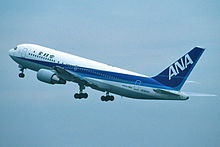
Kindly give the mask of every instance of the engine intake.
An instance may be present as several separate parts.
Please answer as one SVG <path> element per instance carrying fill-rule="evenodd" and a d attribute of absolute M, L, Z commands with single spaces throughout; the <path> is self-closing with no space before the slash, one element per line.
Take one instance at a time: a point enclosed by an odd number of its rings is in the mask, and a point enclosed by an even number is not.
<path fill-rule="evenodd" d="M 37 79 L 40 81 L 51 84 L 66 84 L 66 81 L 61 78 L 58 77 L 53 71 L 45 69 L 40 69 L 37 73 Z"/>

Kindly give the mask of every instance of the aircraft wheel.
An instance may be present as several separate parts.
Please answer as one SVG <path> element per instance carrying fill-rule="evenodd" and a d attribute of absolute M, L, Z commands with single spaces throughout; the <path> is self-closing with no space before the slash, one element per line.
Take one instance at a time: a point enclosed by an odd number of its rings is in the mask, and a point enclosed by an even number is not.
<path fill-rule="evenodd" d="M 88 94 L 87 93 L 83 93 L 83 98 L 88 98 Z"/>
<path fill-rule="evenodd" d="M 101 101 L 106 101 L 106 100 L 105 96 L 101 96 Z"/>
<path fill-rule="evenodd" d="M 24 78 L 25 74 L 23 73 L 19 73 L 19 76 L 20 78 Z"/>
<path fill-rule="evenodd" d="M 80 97 L 78 93 L 75 93 L 74 96 L 75 99 L 79 99 Z"/>
<path fill-rule="evenodd" d="M 109 100 L 114 101 L 114 96 L 110 96 Z"/>

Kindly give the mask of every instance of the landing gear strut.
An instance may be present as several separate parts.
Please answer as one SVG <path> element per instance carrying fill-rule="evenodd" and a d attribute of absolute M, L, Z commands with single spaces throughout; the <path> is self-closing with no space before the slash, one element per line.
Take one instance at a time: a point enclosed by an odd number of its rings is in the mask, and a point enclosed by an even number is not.
<path fill-rule="evenodd" d="M 101 101 L 106 101 L 106 102 L 110 100 L 111 101 L 115 100 L 114 99 L 114 96 L 110 96 L 108 91 L 106 94 L 106 96 L 101 96 Z"/>
<path fill-rule="evenodd" d="M 83 93 L 83 91 L 85 88 L 85 86 L 81 84 L 79 84 L 79 88 L 80 92 L 79 93 L 75 93 L 74 96 L 75 99 L 79 99 L 86 98 L 84 99 L 88 98 L 88 94 L 87 93 Z"/>
<path fill-rule="evenodd" d="M 20 71 L 22 73 L 19 73 L 19 77 L 22 78 L 24 78 L 25 74 L 24 75 L 24 70 L 25 68 L 23 66 L 19 65 Z"/>

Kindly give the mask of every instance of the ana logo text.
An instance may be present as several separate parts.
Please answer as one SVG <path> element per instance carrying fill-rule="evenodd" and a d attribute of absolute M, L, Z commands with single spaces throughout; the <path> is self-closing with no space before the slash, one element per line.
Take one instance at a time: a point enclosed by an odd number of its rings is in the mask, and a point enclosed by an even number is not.
<path fill-rule="evenodd" d="M 47 53 L 44 53 L 40 51 L 38 55 L 40 56 L 47 57 L 49 56 L 50 58 L 54 58 L 54 55 L 51 55 Z"/>
<path fill-rule="evenodd" d="M 193 62 L 191 58 L 187 53 L 183 58 L 179 59 L 181 60 L 174 63 L 174 64 L 169 67 L 169 79 L 170 81 L 173 76 L 177 76 L 179 73 L 180 72 L 179 69 L 182 71 L 184 71 L 186 69 L 189 64 L 193 64 Z"/>

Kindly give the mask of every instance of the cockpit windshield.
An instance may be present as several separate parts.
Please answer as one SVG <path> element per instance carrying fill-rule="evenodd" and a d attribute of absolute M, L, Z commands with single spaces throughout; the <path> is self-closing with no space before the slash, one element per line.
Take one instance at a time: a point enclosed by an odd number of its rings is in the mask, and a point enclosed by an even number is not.
<path fill-rule="evenodd" d="M 18 48 L 16 47 L 13 49 L 16 50 Z"/>

